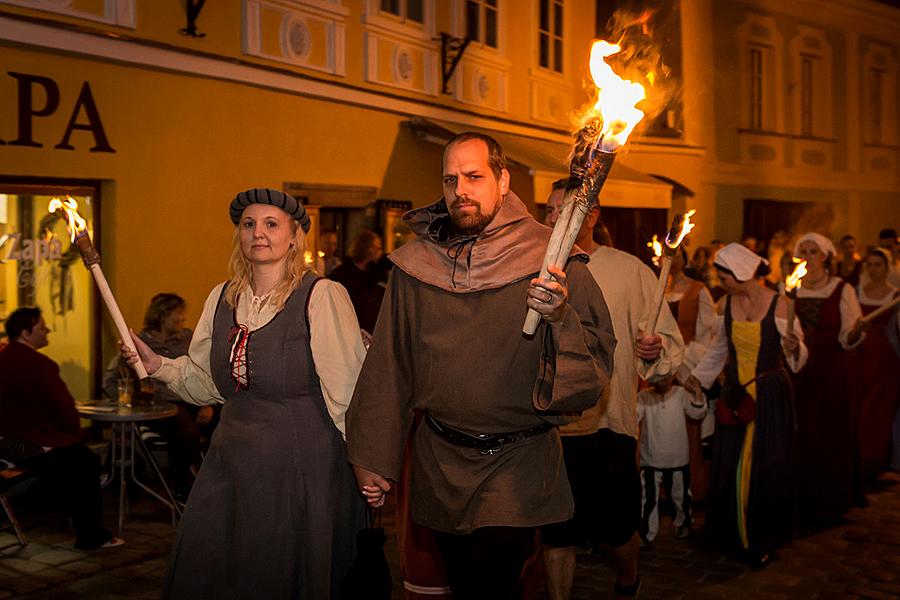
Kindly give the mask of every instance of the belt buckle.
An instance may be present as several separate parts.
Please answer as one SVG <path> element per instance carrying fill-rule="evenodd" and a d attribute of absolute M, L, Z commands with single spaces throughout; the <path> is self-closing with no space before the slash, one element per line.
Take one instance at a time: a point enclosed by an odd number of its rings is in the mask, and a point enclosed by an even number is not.
<path fill-rule="evenodd" d="M 479 449 L 480 454 L 485 455 L 492 455 L 502 450 L 503 446 L 503 441 L 499 439 L 494 434 L 481 434 L 474 436 L 483 442 L 496 442 L 490 448 L 484 449 Z"/>

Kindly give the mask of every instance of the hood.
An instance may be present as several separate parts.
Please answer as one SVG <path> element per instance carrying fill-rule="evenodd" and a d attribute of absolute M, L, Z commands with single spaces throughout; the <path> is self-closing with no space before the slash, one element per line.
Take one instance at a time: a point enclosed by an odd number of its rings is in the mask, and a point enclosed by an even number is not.
<path fill-rule="evenodd" d="M 475 235 L 467 236 L 457 233 L 453 226 L 446 203 L 443 198 L 430 205 L 410 211 L 403 216 L 404 222 L 417 234 L 416 238 L 392 253 L 389 257 L 394 264 L 415 279 L 453 293 L 466 293 L 495 289 L 525 278 L 533 277 L 540 271 L 552 229 L 535 221 L 515 192 L 510 191 L 503 199 L 500 209 L 484 230 Z M 572 255 L 587 261 L 587 255 L 574 247 Z"/>

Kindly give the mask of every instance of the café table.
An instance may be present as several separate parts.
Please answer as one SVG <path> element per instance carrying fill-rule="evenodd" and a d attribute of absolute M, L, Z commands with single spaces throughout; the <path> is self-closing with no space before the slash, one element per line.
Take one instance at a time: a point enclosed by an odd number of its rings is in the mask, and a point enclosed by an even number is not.
<path fill-rule="evenodd" d="M 171 510 L 173 525 L 181 514 L 181 508 L 164 477 L 158 464 L 141 436 L 139 426 L 146 422 L 163 419 L 175 416 L 178 411 L 174 405 L 167 402 L 146 406 L 128 407 L 105 401 L 91 403 L 76 404 L 77 411 L 82 417 L 99 422 L 109 422 L 112 426 L 112 437 L 110 463 L 113 477 L 104 484 L 108 485 L 116 475 L 115 471 L 118 464 L 118 524 L 117 535 L 121 537 L 125 514 L 126 474 L 134 484 L 147 492 Z M 155 473 L 162 485 L 165 497 L 138 479 L 135 458 L 137 448 Z"/>

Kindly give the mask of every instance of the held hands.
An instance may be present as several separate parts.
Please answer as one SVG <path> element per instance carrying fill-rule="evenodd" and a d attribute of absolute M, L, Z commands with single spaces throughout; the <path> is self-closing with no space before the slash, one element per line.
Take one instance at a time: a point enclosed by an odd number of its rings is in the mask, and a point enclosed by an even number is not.
<path fill-rule="evenodd" d="M 556 280 L 536 278 L 532 279 L 528 291 L 527 306 L 540 314 L 543 319 L 551 323 L 561 322 L 564 316 L 567 304 L 568 293 L 567 278 L 564 270 L 551 266 L 547 269 Z"/>
<path fill-rule="evenodd" d="M 635 348 L 637 356 L 644 361 L 650 363 L 654 362 L 659 358 L 662 348 L 662 338 L 658 335 L 652 335 L 648 336 L 643 332 L 639 332 L 638 336 L 635 343 Z"/>
<path fill-rule="evenodd" d="M 379 508 L 384 505 L 386 498 L 386 494 L 390 491 L 391 487 L 390 483 L 383 477 L 375 473 L 353 464 L 354 473 L 361 493 L 366 500 L 369 506 L 373 508 Z"/>
<path fill-rule="evenodd" d="M 119 344 L 119 348 L 122 355 L 126 362 L 133 367 L 141 361 L 149 376 L 153 374 L 160 368 L 162 362 L 160 356 L 157 354 L 130 329 L 129 330 L 132 341 L 137 351 L 133 351 L 126 347 L 120 339 Z"/>
<path fill-rule="evenodd" d="M 696 394 L 702 392 L 702 387 L 698 379 L 694 376 L 690 376 L 684 383 L 684 387 L 691 393 Z"/>

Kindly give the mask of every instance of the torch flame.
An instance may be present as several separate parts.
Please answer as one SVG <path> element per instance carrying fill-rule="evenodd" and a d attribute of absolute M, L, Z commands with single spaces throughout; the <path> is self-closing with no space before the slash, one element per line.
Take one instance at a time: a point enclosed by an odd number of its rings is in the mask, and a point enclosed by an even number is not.
<path fill-rule="evenodd" d="M 325 256 L 325 252 L 321 250 L 319 250 L 318 249 L 317 254 L 319 258 L 324 258 Z"/>
<path fill-rule="evenodd" d="M 314 260 L 313 254 L 311 250 L 307 250 L 305 251 L 304 252 L 304 261 L 307 266 L 311 266 L 313 264 Z"/>
<path fill-rule="evenodd" d="M 802 279 L 807 273 L 807 261 L 798 259 L 795 256 L 792 260 L 796 265 L 793 271 L 785 280 L 785 292 L 791 292 L 801 287 Z"/>
<path fill-rule="evenodd" d="M 656 234 L 654 234 L 651 241 L 647 242 L 647 246 L 651 248 L 654 254 L 652 261 L 655 266 L 659 266 L 659 260 L 663 253 L 662 244 L 660 243 Z"/>
<path fill-rule="evenodd" d="M 683 215 L 683 220 L 681 225 L 681 229 L 674 241 L 670 240 L 668 233 L 666 239 L 666 244 L 669 248 L 674 249 L 678 248 L 684 239 L 694 228 L 695 224 L 690 221 L 690 217 L 694 215 L 696 210 L 692 209 Z"/>
<path fill-rule="evenodd" d="M 613 152 L 624 144 L 635 127 L 644 117 L 644 112 L 634 106 L 646 98 L 645 88 L 639 83 L 623 79 L 615 73 L 605 59 L 622 51 L 621 45 L 599 40 L 592 45 L 590 60 L 590 70 L 593 81 L 597 88 L 597 99 L 586 120 L 599 116 L 603 120 L 599 138 L 601 151 Z"/>
<path fill-rule="evenodd" d="M 57 197 L 52 198 L 47 209 L 51 213 L 55 212 L 61 208 L 65 211 L 67 222 L 67 229 L 72 243 L 81 234 L 87 230 L 87 222 L 81 217 L 77 211 L 78 207 L 77 201 L 70 196 L 67 195 L 64 201 Z"/>

